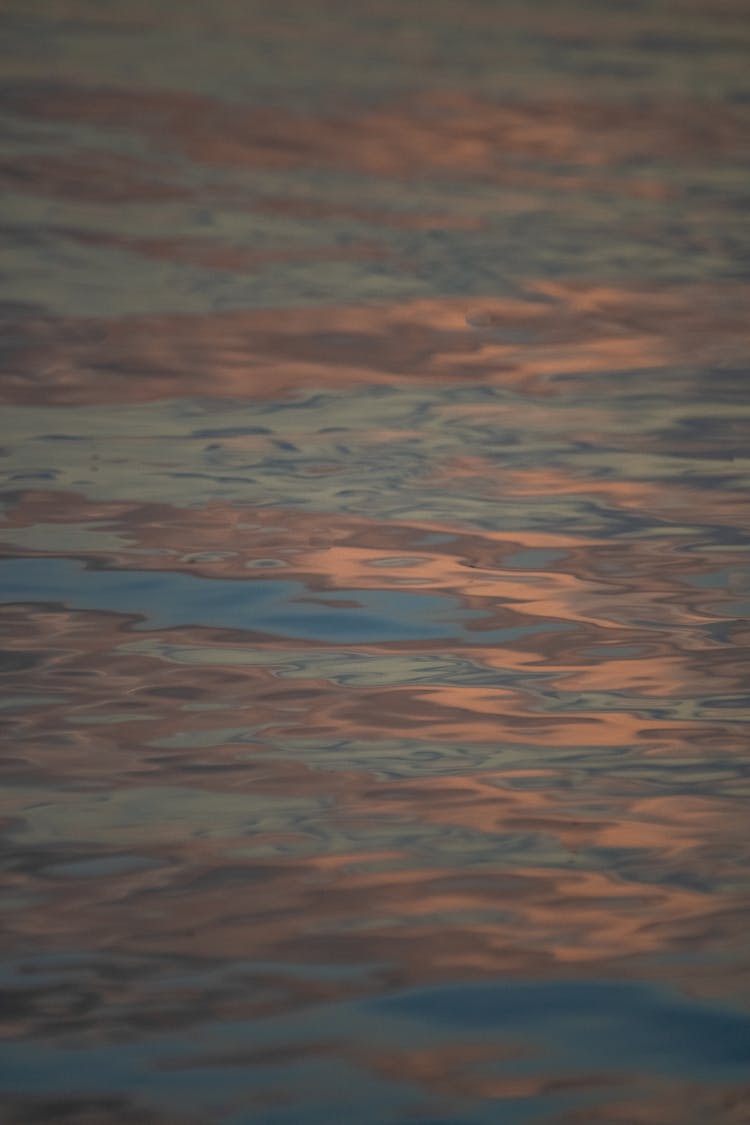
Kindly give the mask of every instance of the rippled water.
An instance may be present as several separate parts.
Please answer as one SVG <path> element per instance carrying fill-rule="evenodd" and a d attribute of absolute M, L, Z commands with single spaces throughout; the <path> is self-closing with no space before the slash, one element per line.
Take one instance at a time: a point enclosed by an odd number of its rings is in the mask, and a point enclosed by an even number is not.
<path fill-rule="evenodd" d="M 17 1125 L 740 1125 L 750 1122 L 749 414 L 750 23 L 743 0 L 623 2 L 480 0 L 242 0 L 5 0 L 0 166 L 4 195 L 0 588 L 2 711 L 2 1121 Z"/>

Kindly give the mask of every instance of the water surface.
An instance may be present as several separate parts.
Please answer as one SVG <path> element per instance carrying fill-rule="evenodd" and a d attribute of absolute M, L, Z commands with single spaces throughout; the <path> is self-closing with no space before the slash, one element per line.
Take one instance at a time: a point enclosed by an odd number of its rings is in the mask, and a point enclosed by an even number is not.
<path fill-rule="evenodd" d="M 0 1092 L 8 1125 L 498 1125 L 744 1125 L 750 1118 L 750 707 L 748 158 L 750 154 L 750 23 L 741 0 L 541 1 L 343 2 L 6 0 L 0 142 L 3 213 L 0 523 L 2 924 Z"/>

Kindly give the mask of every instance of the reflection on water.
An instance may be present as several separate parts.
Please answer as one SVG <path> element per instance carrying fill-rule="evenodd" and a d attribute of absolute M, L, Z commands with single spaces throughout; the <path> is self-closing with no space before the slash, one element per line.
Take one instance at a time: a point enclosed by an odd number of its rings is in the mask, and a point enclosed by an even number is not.
<path fill-rule="evenodd" d="M 525 1125 L 742 1125 L 750 1120 L 749 570 L 747 190 L 750 26 L 742 0 L 568 4 L 440 0 L 428 6 L 366 0 L 116 3 L 8 0 L 1 15 L 9 44 L 0 130 L 4 218 L 0 571 L 3 864 L 2 1121 L 83 1125 Z"/>

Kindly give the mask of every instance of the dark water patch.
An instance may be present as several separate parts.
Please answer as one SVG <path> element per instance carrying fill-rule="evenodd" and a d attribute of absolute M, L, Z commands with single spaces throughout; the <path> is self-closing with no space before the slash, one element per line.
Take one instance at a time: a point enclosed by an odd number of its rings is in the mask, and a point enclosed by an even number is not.
<path fill-rule="evenodd" d="M 46 874 L 53 877 L 81 879 L 91 878 L 112 877 L 147 870 L 159 865 L 159 861 L 143 856 L 122 854 L 85 859 L 74 860 L 66 863 L 56 863 L 49 865 L 46 869 Z"/>
<path fill-rule="evenodd" d="M 521 1039 L 541 1041 L 568 1056 L 571 1063 L 660 1072 L 740 1077 L 750 1063 L 750 1017 L 744 1012 L 723 1006 L 698 1003 L 643 985 L 579 981 L 550 984 L 533 982 L 495 985 L 488 983 L 458 986 L 378 1000 L 371 1004 L 374 1010 L 424 1022 L 428 1027 L 436 1021 L 451 1026 L 455 1033 L 501 1035 L 505 1033 Z"/>
<path fill-rule="evenodd" d="M 8 651 L 0 651 L 0 674 L 7 673 L 11 673 L 24 672 L 28 671 L 37 665 L 39 659 L 35 654 L 12 650 Z"/>

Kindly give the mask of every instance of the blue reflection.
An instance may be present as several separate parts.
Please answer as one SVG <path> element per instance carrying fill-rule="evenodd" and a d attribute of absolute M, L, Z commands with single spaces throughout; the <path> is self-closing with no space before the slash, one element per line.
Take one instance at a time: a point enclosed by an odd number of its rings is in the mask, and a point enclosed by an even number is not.
<path fill-rule="evenodd" d="M 89 569 L 70 559 L 32 558 L 0 561 L 0 601 L 5 602 L 62 603 L 73 609 L 100 610 L 141 616 L 146 620 L 141 628 L 169 628 L 187 625 L 249 630 L 285 637 L 327 642 L 359 643 L 463 637 L 466 641 L 497 642 L 556 628 L 550 624 L 470 633 L 466 628 L 484 616 L 480 612 L 463 609 L 458 599 L 446 595 L 374 590 L 342 590 L 312 593 L 300 583 L 276 580 L 227 580 L 201 577 L 172 571 L 113 571 Z"/>
<path fill-rule="evenodd" d="M 390 996 L 371 1002 L 375 1010 L 416 1021 L 449 1025 L 457 1036 L 465 1036 L 467 1031 L 482 1038 L 509 1035 L 517 1038 L 538 1040 L 568 1064 L 648 1070 L 666 1074 L 715 1071 L 748 1073 L 750 1066 L 750 1015 L 718 1004 L 684 998 L 668 990 L 630 982 L 572 981 L 451 985 Z"/>

